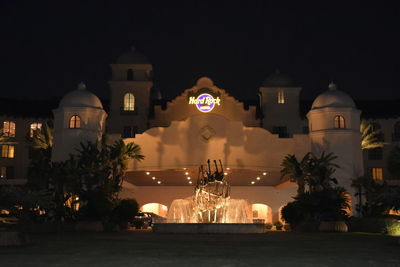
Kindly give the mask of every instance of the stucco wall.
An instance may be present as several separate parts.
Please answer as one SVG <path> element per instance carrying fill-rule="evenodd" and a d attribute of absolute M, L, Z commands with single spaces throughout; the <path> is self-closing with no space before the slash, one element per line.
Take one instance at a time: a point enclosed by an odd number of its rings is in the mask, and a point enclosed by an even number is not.
<path fill-rule="evenodd" d="M 242 122 L 229 120 L 222 116 L 214 114 L 197 114 L 183 121 L 173 121 L 169 127 L 158 127 L 152 128 L 134 138 L 125 139 L 125 142 L 134 142 L 142 148 L 142 152 L 146 157 L 144 161 L 131 163 L 128 170 L 173 169 L 187 167 L 197 167 L 208 159 L 221 159 L 224 165 L 232 168 L 253 169 L 265 169 L 279 171 L 282 160 L 287 154 L 295 154 L 301 157 L 311 149 L 308 135 L 296 135 L 292 138 L 280 138 L 261 128 L 243 126 Z"/>

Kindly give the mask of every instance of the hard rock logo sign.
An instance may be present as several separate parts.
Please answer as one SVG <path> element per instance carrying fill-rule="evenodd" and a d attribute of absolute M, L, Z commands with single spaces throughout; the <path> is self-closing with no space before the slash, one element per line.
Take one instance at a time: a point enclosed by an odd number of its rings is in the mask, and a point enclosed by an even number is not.
<path fill-rule="evenodd" d="M 216 105 L 220 106 L 221 102 L 221 99 L 218 97 L 215 98 L 211 95 L 207 93 L 202 93 L 204 94 L 200 94 L 197 98 L 193 96 L 189 97 L 189 104 L 191 104 L 196 105 L 197 109 L 201 112 L 206 113 L 212 111 Z"/>

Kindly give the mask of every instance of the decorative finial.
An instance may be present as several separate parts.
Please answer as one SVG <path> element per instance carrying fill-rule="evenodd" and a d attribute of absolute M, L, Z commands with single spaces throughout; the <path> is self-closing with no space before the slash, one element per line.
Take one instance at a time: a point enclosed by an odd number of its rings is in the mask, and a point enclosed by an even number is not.
<path fill-rule="evenodd" d="M 335 84 L 332 80 L 328 86 L 329 89 L 332 90 L 336 90 L 337 88 L 336 84 Z"/>
<path fill-rule="evenodd" d="M 81 82 L 78 84 L 78 90 L 85 90 L 86 88 L 86 87 L 85 83 Z"/>

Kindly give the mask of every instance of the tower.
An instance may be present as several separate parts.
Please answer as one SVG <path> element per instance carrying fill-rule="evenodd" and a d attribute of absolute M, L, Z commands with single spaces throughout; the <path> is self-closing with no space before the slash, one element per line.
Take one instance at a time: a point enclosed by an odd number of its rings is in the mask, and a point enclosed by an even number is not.
<path fill-rule="evenodd" d="M 63 161 L 69 158 L 69 155 L 76 153 L 76 149 L 79 148 L 81 142 L 89 141 L 91 142 L 95 142 L 101 138 L 105 128 L 105 121 L 107 114 L 104 110 L 100 100 L 97 96 L 87 90 L 84 83 L 80 83 L 77 89 L 70 92 L 62 98 L 57 109 L 53 110 L 54 118 L 54 136 L 52 156 L 52 161 Z"/>
<path fill-rule="evenodd" d="M 350 194 L 353 191 L 351 187 L 351 180 L 363 174 L 363 164 L 361 147 L 360 118 L 361 111 L 357 109 L 355 104 L 351 97 L 342 91 L 336 89 L 336 85 L 331 83 L 328 90 L 318 96 L 314 101 L 310 110 L 307 115 L 309 126 L 312 152 L 319 155 L 324 151 L 327 153 L 333 152 L 338 158 L 334 161 L 339 167 L 334 174 L 334 177 L 337 178 L 339 185 L 345 187 Z"/>
<path fill-rule="evenodd" d="M 134 137 L 135 133 L 141 133 L 148 128 L 148 120 L 150 105 L 152 84 L 152 66 L 146 57 L 135 50 L 135 48 L 131 48 L 131 50 L 121 55 L 117 60 L 115 64 L 111 64 L 112 74 L 112 79 L 109 83 L 110 89 L 110 118 L 108 121 L 108 132 L 111 134 L 118 134 L 125 138 Z"/>
<path fill-rule="evenodd" d="M 299 96 L 301 88 L 294 85 L 293 81 L 287 75 L 280 73 L 278 69 L 275 73 L 267 77 L 259 89 L 260 103 L 263 115 L 262 124 L 263 128 L 275 134 L 279 134 L 279 138 L 290 138 L 294 134 L 302 133 L 304 124 L 300 118 L 299 109 Z"/>

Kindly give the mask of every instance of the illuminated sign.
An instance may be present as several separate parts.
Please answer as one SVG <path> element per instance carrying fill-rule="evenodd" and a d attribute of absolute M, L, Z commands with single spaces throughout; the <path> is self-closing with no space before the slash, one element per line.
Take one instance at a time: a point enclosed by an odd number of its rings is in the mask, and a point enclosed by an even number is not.
<path fill-rule="evenodd" d="M 202 112 L 206 113 L 211 111 L 214 109 L 215 105 L 220 105 L 221 99 L 218 97 L 215 98 L 211 95 L 207 93 L 202 93 L 204 94 L 200 94 L 196 99 L 194 96 L 189 97 L 189 104 L 194 104 L 200 112 Z"/>

